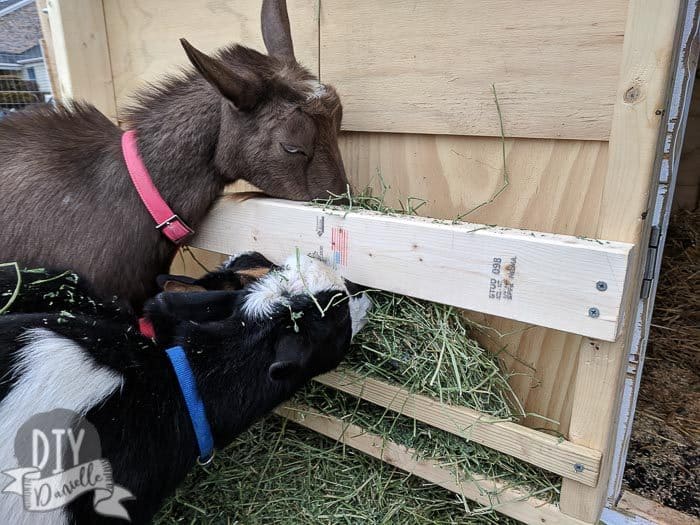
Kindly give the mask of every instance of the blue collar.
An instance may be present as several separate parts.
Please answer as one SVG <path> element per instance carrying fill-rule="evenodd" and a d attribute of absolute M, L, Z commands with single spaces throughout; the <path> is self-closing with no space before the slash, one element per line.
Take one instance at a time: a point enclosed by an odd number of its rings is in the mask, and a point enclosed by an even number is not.
<path fill-rule="evenodd" d="M 199 394 L 194 376 L 184 350 L 181 346 L 176 346 L 165 351 L 170 360 L 178 380 L 195 433 L 199 448 L 200 453 L 199 460 L 200 464 L 207 463 L 212 459 L 214 446 L 213 442 L 213 438 L 203 402 Z"/>

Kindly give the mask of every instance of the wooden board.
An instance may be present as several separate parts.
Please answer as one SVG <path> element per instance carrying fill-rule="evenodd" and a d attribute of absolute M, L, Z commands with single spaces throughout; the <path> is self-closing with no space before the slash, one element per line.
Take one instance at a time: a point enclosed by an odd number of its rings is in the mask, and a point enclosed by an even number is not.
<path fill-rule="evenodd" d="M 608 146 L 606 142 L 588 141 L 506 139 L 506 162 L 509 184 L 493 203 L 484 205 L 504 184 L 502 142 L 499 138 L 347 132 L 341 135 L 340 146 L 347 172 L 353 186 L 357 191 L 371 186 L 376 194 L 381 192 L 381 179 L 389 188 L 386 193 L 388 204 L 394 206 L 410 197 L 425 200 L 427 204 L 419 210 L 421 215 L 445 219 L 450 219 L 476 209 L 464 219 L 473 222 L 556 233 L 592 237 L 596 234 L 607 164 Z"/>
<path fill-rule="evenodd" d="M 607 168 L 608 143 L 596 141 L 506 139 L 506 163 L 510 184 L 492 203 L 483 206 L 503 185 L 503 163 L 500 138 L 363 133 L 345 133 L 341 138 L 341 149 L 348 174 L 357 190 L 371 184 L 378 193 L 380 176 L 390 187 L 386 195 L 391 206 L 410 197 L 424 198 L 428 203 L 419 211 L 423 215 L 449 219 L 479 207 L 466 217 L 469 221 L 565 234 L 593 237 L 597 232 Z M 572 394 L 581 338 L 572 334 L 530 326 L 496 317 L 469 314 L 470 319 L 489 328 L 477 334 L 482 344 L 499 352 L 514 375 L 509 383 L 528 412 L 549 418 L 529 417 L 524 422 L 530 426 L 550 428 L 566 434 L 571 411 Z"/>
<path fill-rule="evenodd" d="M 241 43 L 265 53 L 260 27 L 260 0 L 192 0 L 185 2 L 174 2 L 170 0 L 104 0 L 105 14 L 116 96 L 119 104 L 123 105 L 134 90 L 146 82 L 155 80 L 165 73 L 178 72 L 178 67 L 188 63 L 178 39 L 184 37 L 201 50 L 209 52 L 233 43 Z M 313 72 L 318 73 L 318 23 L 315 3 L 304 0 L 287 0 L 296 58 Z"/>
<path fill-rule="evenodd" d="M 59 87 L 60 83 L 58 79 L 56 68 L 56 63 L 53 48 L 53 40 L 48 15 L 47 0 L 36 0 L 36 5 L 39 17 L 43 37 L 40 42 L 41 47 L 45 63 L 51 86 L 52 95 L 55 100 L 61 100 L 61 96 Z"/>
<path fill-rule="evenodd" d="M 321 4 L 321 33 L 320 60 L 322 81 L 334 84 L 340 91 L 344 104 L 344 130 L 499 136 L 498 117 L 492 106 L 491 84 L 496 84 L 502 102 L 509 135 L 518 137 L 567 138 L 605 140 L 609 134 L 620 64 L 627 0 L 594 0 L 573 6 L 569 0 L 522 1 L 518 0 L 453 2 L 448 0 L 384 1 L 379 4 L 372 0 L 324 0 Z"/>
<path fill-rule="evenodd" d="M 440 465 L 438 461 L 418 459 L 416 451 L 405 447 L 368 432 L 356 425 L 350 424 L 333 417 L 324 415 L 308 407 L 289 405 L 284 405 L 276 409 L 276 413 L 310 429 L 346 444 L 360 451 L 405 471 L 418 476 L 446 489 L 485 506 L 492 507 L 500 513 L 527 523 L 542 525 L 585 525 L 582 521 L 562 515 L 557 506 L 535 498 L 526 498 L 519 490 L 512 489 L 497 481 L 471 474 L 469 479 L 456 476 L 447 468 Z"/>
<path fill-rule="evenodd" d="M 349 280 L 368 286 L 539 325 L 608 340 L 615 340 L 619 319 L 618 313 L 632 245 L 466 223 L 454 224 L 425 218 L 392 216 L 366 211 L 351 212 L 272 199 L 253 199 L 243 202 L 223 199 L 214 207 L 191 243 L 197 247 L 224 253 L 252 250 L 260 252 L 279 263 L 297 250 L 331 260 Z M 606 283 L 604 292 L 597 289 L 597 282 Z M 599 315 L 590 315 L 590 308 L 596 308 Z"/>
<path fill-rule="evenodd" d="M 101 0 L 50 0 L 47 4 L 52 43 L 57 72 L 58 86 L 52 86 L 60 100 L 72 99 L 89 101 L 108 117 L 116 122 L 116 106 L 105 23 L 105 16 Z"/>
<path fill-rule="evenodd" d="M 673 53 L 678 42 L 677 30 L 682 0 L 631 0 L 627 23 L 627 30 L 610 142 L 610 155 L 597 234 L 648 246 L 652 209 L 650 197 L 656 195 L 655 163 L 662 140 L 662 125 L 669 92 L 669 83 Z M 615 433 L 629 349 L 632 343 L 633 329 L 632 322 L 628 321 L 625 332 L 617 343 L 598 343 L 584 338 L 580 350 L 570 429 L 570 440 L 602 451 L 604 460 L 601 469 L 601 482 L 593 488 L 565 479 L 562 486 L 561 507 L 564 513 L 592 523 L 597 520 L 605 502 L 614 446 Z M 636 308 L 644 308 L 639 299 L 645 252 L 642 252 L 630 269 L 628 297 L 622 307 L 628 320 L 636 319 Z M 625 195 L 624 206 L 619 200 Z"/>
<path fill-rule="evenodd" d="M 638 516 L 658 525 L 700 525 L 700 521 L 697 517 L 682 513 L 656 502 L 627 491 L 626 490 L 615 508 L 619 510 L 634 516 Z"/>
<path fill-rule="evenodd" d="M 545 433 L 511 422 L 505 422 L 466 407 L 448 405 L 424 395 L 413 394 L 400 387 L 370 378 L 363 378 L 349 370 L 340 369 L 315 378 L 319 382 L 451 433 L 494 449 L 565 477 L 594 487 L 598 478 L 601 455 L 598 451 L 579 446 Z"/>

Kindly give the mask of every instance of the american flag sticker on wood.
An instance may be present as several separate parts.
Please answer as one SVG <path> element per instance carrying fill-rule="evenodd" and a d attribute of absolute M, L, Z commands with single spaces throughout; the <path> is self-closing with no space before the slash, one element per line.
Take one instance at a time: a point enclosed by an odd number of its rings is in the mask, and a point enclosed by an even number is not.
<path fill-rule="evenodd" d="M 338 227 L 333 227 L 331 234 L 332 263 L 338 266 L 347 267 L 348 251 L 348 234 L 345 229 Z"/>

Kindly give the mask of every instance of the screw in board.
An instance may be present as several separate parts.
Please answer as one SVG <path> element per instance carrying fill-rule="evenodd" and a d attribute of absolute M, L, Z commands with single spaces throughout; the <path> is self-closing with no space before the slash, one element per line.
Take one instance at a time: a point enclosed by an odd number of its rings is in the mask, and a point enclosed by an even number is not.
<path fill-rule="evenodd" d="M 608 287 L 607 283 L 604 281 L 599 281 L 596 283 L 596 287 L 598 291 L 606 291 Z"/>
<path fill-rule="evenodd" d="M 575 465 L 574 463 L 574 468 L 575 472 L 580 473 L 584 471 L 585 469 L 584 465 L 580 463 L 576 463 Z"/>
<path fill-rule="evenodd" d="M 600 314 L 600 313 L 599 309 L 595 307 L 591 307 L 590 309 L 589 307 L 588 313 L 589 317 L 594 318 L 598 318 Z"/>

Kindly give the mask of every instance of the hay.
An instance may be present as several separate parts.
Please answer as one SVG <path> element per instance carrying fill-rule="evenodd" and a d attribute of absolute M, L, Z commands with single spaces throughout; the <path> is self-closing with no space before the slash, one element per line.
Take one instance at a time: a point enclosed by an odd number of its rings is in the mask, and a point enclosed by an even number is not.
<path fill-rule="evenodd" d="M 208 466 L 195 470 L 173 497 L 168 501 L 155 520 L 155 524 L 198 523 L 289 525 L 326 524 L 332 525 L 397 524 L 407 525 L 490 524 L 516 525 L 514 521 L 495 514 L 472 517 L 465 517 L 464 504 L 453 494 L 325 437 L 275 416 L 270 416 L 243 434 Z"/>
<path fill-rule="evenodd" d="M 457 308 L 385 292 L 370 292 L 373 306 L 369 313 L 368 327 L 357 335 L 351 353 L 346 359 L 346 364 L 361 376 L 371 376 L 403 387 L 412 392 L 432 396 L 445 403 L 469 407 L 504 420 L 513 420 L 524 415 L 522 407 L 518 405 L 508 383 L 508 377 L 503 371 L 496 356 L 483 350 L 470 335 L 469 327 Z"/>
<path fill-rule="evenodd" d="M 418 458 L 434 460 L 457 475 L 464 486 L 472 482 L 480 493 L 488 495 L 491 499 L 489 505 L 481 506 L 470 503 L 470 515 L 487 515 L 498 509 L 501 494 L 505 488 L 519 490 L 523 495 L 535 496 L 539 499 L 551 502 L 557 502 L 560 488 L 560 479 L 554 475 L 507 455 L 469 441 L 467 430 L 462 437 L 435 428 L 409 417 L 393 413 L 383 408 L 319 384 L 312 384 L 296 398 L 297 401 L 325 414 L 359 426 L 365 430 L 383 438 L 416 450 Z M 491 484 L 482 483 L 483 476 L 503 484 L 501 490 L 495 491 Z"/>
<path fill-rule="evenodd" d="M 460 500 L 458 496 L 292 423 L 286 424 L 273 415 L 241 436 L 213 464 L 194 473 L 160 514 L 158 523 L 197 522 L 296 524 L 301 523 L 409 523 L 514 523 L 497 513 L 499 495 L 489 486 L 481 486 L 478 478 L 485 475 L 523 493 L 554 502 L 558 500 L 560 477 L 468 440 L 468 436 L 458 436 L 445 432 L 313 382 L 294 400 L 413 449 L 420 457 L 431 458 L 460 474 L 463 483 L 473 482 L 486 494 L 490 494 L 492 504 L 480 507 Z M 432 396 L 447 403 L 469 407 L 503 420 L 516 420 L 524 416 L 524 409 L 513 394 L 498 356 L 483 350 L 470 335 L 470 327 L 456 308 L 380 291 L 370 291 L 374 306 L 370 313 L 368 326 L 358 334 L 344 365 L 363 377 L 372 377 L 404 387 L 411 392 Z M 375 194 L 369 187 L 359 194 L 338 195 L 317 206 L 333 206 L 338 198 L 346 200 L 345 210 L 368 209 L 387 214 L 414 215 L 426 201 L 410 197 L 394 208 L 385 203 L 389 189 L 379 175 L 379 192 Z"/>

